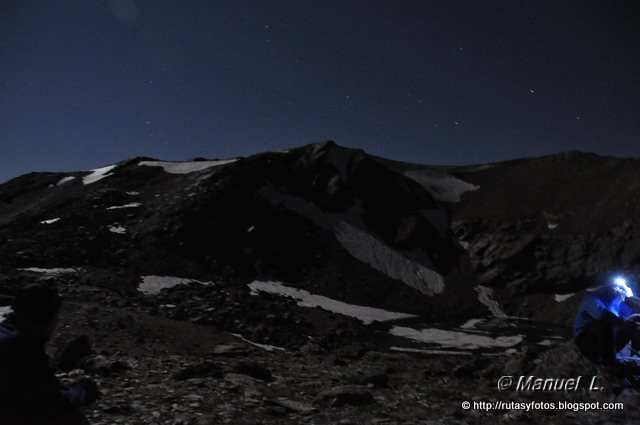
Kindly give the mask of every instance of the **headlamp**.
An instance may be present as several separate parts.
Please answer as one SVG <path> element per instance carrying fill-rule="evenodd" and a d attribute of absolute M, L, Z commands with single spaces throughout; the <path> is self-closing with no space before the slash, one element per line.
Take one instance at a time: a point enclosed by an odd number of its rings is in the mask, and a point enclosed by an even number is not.
<path fill-rule="evenodd" d="M 631 288 L 629 287 L 627 282 L 625 278 L 620 277 L 616 277 L 613 282 L 615 286 L 616 286 L 624 290 L 626 297 L 631 297 L 633 296 L 633 292 Z"/>

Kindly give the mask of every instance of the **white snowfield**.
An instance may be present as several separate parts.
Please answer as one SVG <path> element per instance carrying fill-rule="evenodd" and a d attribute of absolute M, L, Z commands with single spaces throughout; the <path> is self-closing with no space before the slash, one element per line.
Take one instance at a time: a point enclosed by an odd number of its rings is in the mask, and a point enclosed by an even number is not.
<path fill-rule="evenodd" d="M 308 291 L 296 288 L 288 287 L 279 282 L 265 281 L 254 281 L 248 285 L 253 294 L 260 291 L 293 298 L 299 306 L 306 307 L 319 307 L 328 311 L 355 318 L 361 321 L 365 324 L 370 324 L 375 321 L 387 321 L 415 317 L 417 316 L 405 313 L 397 312 L 392 312 L 381 309 L 363 306 L 349 304 L 323 296 L 311 294 Z"/>
<path fill-rule="evenodd" d="M 359 212 L 354 210 L 341 215 L 326 213 L 309 201 L 289 195 L 268 186 L 263 188 L 261 192 L 266 199 L 277 205 L 281 205 L 301 215 L 311 219 L 318 225 L 333 232 L 337 240 L 345 250 L 355 258 L 394 279 L 398 280 L 428 296 L 432 296 L 443 292 L 445 288 L 444 277 L 426 266 L 403 255 L 361 228 L 366 227 L 361 221 Z M 422 253 L 426 263 L 428 261 L 426 254 Z"/>
<path fill-rule="evenodd" d="M 103 179 L 112 175 L 108 173 L 117 165 L 111 165 L 91 170 L 91 174 L 83 177 L 83 183 L 86 185 L 91 184 Z"/>
<path fill-rule="evenodd" d="M 0 306 L 0 322 L 2 322 L 6 317 L 8 315 L 13 312 L 12 307 L 10 306 Z"/>
<path fill-rule="evenodd" d="M 29 268 L 21 268 L 17 270 L 51 275 L 55 275 L 75 273 L 81 270 L 77 268 L 45 268 L 31 267 Z"/>
<path fill-rule="evenodd" d="M 107 207 L 106 210 L 126 209 L 127 208 L 136 208 L 141 206 L 142 204 L 139 202 L 135 202 L 127 204 L 116 206 Z"/>
<path fill-rule="evenodd" d="M 557 302 L 563 302 L 569 298 L 575 295 L 575 293 L 571 293 L 569 294 L 555 294 L 554 296 L 554 300 Z"/>
<path fill-rule="evenodd" d="M 173 174 L 186 174 L 203 170 L 208 168 L 232 163 L 237 161 L 237 159 L 229 159 L 228 160 L 202 161 L 169 162 L 163 161 L 142 161 L 137 165 L 144 166 L 149 166 L 162 167 L 166 173 Z"/>
<path fill-rule="evenodd" d="M 467 192 L 478 190 L 480 187 L 459 179 L 449 174 L 442 170 L 424 170 L 411 170 L 403 172 L 405 176 L 417 182 L 431 193 L 436 200 L 451 203 L 460 202 L 462 195 Z"/>
<path fill-rule="evenodd" d="M 473 354 L 468 351 L 439 350 L 420 349 L 403 347 L 391 346 L 389 349 L 393 351 L 401 352 L 416 353 L 434 354 L 441 355 L 460 355 L 469 356 Z"/>
<path fill-rule="evenodd" d="M 61 180 L 57 182 L 56 186 L 60 186 L 70 182 L 76 179 L 76 177 L 72 176 L 68 176 L 61 179 Z"/>
<path fill-rule="evenodd" d="M 340 222 L 335 227 L 335 234 L 337 239 L 346 250 L 357 259 L 370 265 L 375 269 L 412 287 L 429 296 L 443 292 L 445 288 L 443 276 L 416 262 L 410 260 L 369 234 L 358 229 L 345 222 Z"/>
<path fill-rule="evenodd" d="M 148 276 L 142 276 L 142 282 L 138 287 L 139 291 L 147 295 L 157 295 L 164 289 L 168 289 L 180 285 L 185 285 L 191 283 L 195 283 L 203 285 L 212 285 L 214 282 L 204 282 L 189 278 L 184 278 L 168 276 L 146 275 Z"/>
<path fill-rule="evenodd" d="M 126 232 L 126 228 L 122 226 L 118 225 L 110 225 L 108 229 L 110 232 L 118 234 L 125 234 Z"/>
<path fill-rule="evenodd" d="M 473 329 L 477 326 L 476 325 L 484 321 L 484 319 L 471 319 L 467 321 L 464 324 L 459 327 L 462 329 Z"/>
<path fill-rule="evenodd" d="M 390 331 L 391 335 L 402 337 L 419 342 L 436 344 L 446 348 L 474 349 L 481 348 L 505 348 L 515 346 L 523 341 L 523 335 L 492 337 L 488 336 L 457 331 L 446 330 L 434 328 L 419 329 L 415 329 L 407 327 L 394 326 Z"/>
<path fill-rule="evenodd" d="M 495 317 L 502 318 L 507 318 L 509 317 L 501 308 L 497 301 L 493 299 L 493 289 L 479 285 L 473 288 L 478 292 L 478 299 L 480 303 L 484 304 Z"/>
<path fill-rule="evenodd" d="M 43 224 L 52 224 L 57 222 L 61 219 L 59 218 L 54 218 L 52 219 L 44 220 L 39 223 Z"/>

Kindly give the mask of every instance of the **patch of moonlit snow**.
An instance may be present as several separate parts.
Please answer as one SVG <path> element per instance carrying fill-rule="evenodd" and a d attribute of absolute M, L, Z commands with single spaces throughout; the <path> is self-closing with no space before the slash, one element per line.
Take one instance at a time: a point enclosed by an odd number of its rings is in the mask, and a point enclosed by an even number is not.
<path fill-rule="evenodd" d="M 203 285 L 212 285 L 214 282 L 204 282 L 193 279 L 165 276 L 147 275 L 149 276 L 142 276 L 142 282 L 138 287 L 139 291 L 147 295 L 157 295 L 164 289 L 168 289 L 180 285 L 185 285 L 191 283 L 195 283 Z"/>
<path fill-rule="evenodd" d="M 436 200 L 451 203 L 460 201 L 463 194 L 470 191 L 478 190 L 480 187 L 464 181 L 446 173 L 445 171 L 427 170 L 410 170 L 403 172 L 405 176 L 415 181 L 428 190 Z"/>
<path fill-rule="evenodd" d="M 113 226 L 109 226 L 108 230 L 113 233 L 120 234 L 125 234 L 127 229 L 122 226 L 117 226 L 111 225 Z"/>
<path fill-rule="evenodd" d="M 10 306 L 0 306 L 0 322 L 2 322 L 6 317 L 8 315 L 13 312 L 12 307 Z"/>
<path fill-rule="evenodd" d="M 131 192 L 126 192 L 126 194 L 132 196 L 136 196 L 140 194 L 139 192 L 135 191 L 129 191 Z"/>
<path fill-rule="evenodd" d="M 502 318 L 507 318 L 508 316 L 502 310 L 497 301 L 493 299 L 493 290 L 494 289 L 482 286 L 477 286 L 473 288 L 478 292 L 478 300 L 489 309 L 489 310 L 495 317 Z"/>
<path fill-rule="evenodd" d="M 230 159 L 228 160 L 206 161 L 171 162 L 159 161 L 142 161 L 138 164 L 141 166 L 151 166 L 162 167 L 165 172 L 172 174 L 186 174 L 206 169 L 212 167 L 232 163 L 237 161 L 237 159 Z"/>
<path fill-rule="evenodd" d="M 568 294 L 555 294 L 554 296 L 554 300 L 559 303 L 564 301 L 576 294 L 575 293 L 572 293 Z"/>
<path fill-rule="evenodd" d="M 537 345 L 544 346 L 550 346 L 554 344 L 553 341 L 546 339 L 538 342 L 537 341 Z"/>
<path fill-rule="evenodd" d="M 281 205 L 303 216 L 310 218 L 318 225 L 333 232 L 337 240 L 347 252 L 360 261 L 385 274 L 390 277 L 398 280 L 428 296 L 444 292 L 444 277 L 419 262 L 411 260 L 361 228 L 365 226 L 360 221 L 360 215 L 358 211 L 353 211 L 343 214 L 333 214 L 324 212 L 311 202 L 283 193 L 268 186 L 263 188 L 261 192 L 266 199 L 277 205 Z"/>
<path fill-rule="evenodd" d="M 320 307 L 326 310 L 361 320 L 365 324 L 369 324 L 375 321 L 387 321 L 415 317 L 417 316 L 405 313 L 387 311 L 382 309 L 349 304 L 319 295 L 312 294 L 305 290 L 285 286 L 281 282 L 259 281 L 255 281 L 247 285 L 254 294 L 260 291 L 285 296 L 295 299 L 298 305 L 304 307 Z"/>
<path fill-rule="evenodd" d="M 59 218 L 54 218 L 52 219 L 44 220 L 39 223 L 43 224 L 52 224 L 57 222 L 61 219 Z"/>
<path fill-rule="evenodd" d="M 543 211 L 543 215 L 547 223 L 547 228 L 551 230 L 557 228 L 559 216 Z"/>
<path fill-rule="evenodd" d="M 134 202 L 128 204 L 117 206 L 112 206 L 105 209 L 108 210 L 123 209 L 128 208 L 136 208 L 141 206 L 142 204 L 139 202 Z"/>
<path fill-rule="evenodd" d="M 117 166 L 114 165 L 107 166 L 92 170 L 91 169 L 91 174 L 83 177 L 83 183 L 86 185 L 94 183 L 104 178 L 111 176 L 113 174 L 109 174 L 109 170 L 110 171 Z"/>
<path fill-rule="evenodd" d="M 391 277 L 399 280 L 429 296 L 444 292 L 444 278 L 436 272 L 408 259 L 371 235 L 356 228 L 345 222 L 336 225 L 335 230 L 336 237 L 342 246 L 352 255 L 359 260 L 370 265 L 375 269 L 384 273 Z"/>
<path fill-rule="evenodd" d="M 17 270 L 24 271 L 38 273 L 53 275 L 67 274 L 71 273 L 75 273 L 79 271 L 79 269 L 73 268 L 45 268 L 32 267 L 28 268 L 21 268 Z"/>
<path fill-rule="evenodd" d="M 462 325 L 459 327 L 462 329 L 474 329 L 478 323 L 480 323 L 484 321 L 484 319 L 470 319 Z"/>
<path fill-rule="evenodd" d="M 235 336 L 244 341 L 250 344 L 263 349 L 267 351 L 272 351 L 277 350 L 282 351 L 286 351 L 285 349 L 280 347 L 264 344 L 256 343 L 245 338 L 241 335 L 239 334 L 231 333 L 231 335 Z"/>
<path fill-rule="evenodd" d="M 463 249 L 468 251 L 471 246 L 472 245 L 468 242 L 460 240 L 458 240 L 458 242 Z"/>
<path fill-rule="evenodd" d="M 437 354 L 444 355 L 463 355 L 468 356 L 473 354 L 467 351 L 438 350 L 432 350 L 411 348 L 391 346 L 389 349 L 393 351 L 413 353 Z"/>
<path fill-rule="evenodd" d="M 72 176 L 68 176 L 63 178 L 55 184 L 57 185 L 55 186 L 60 186 L 72 181 L 76 179 L 76 177 Z"/>
<path fill-rule="evenodd" d="M 448 348 L 473 349 L 498 347 L 503 348 L 515 346 L 523 341 L 523 335 L 493 337 L 457 331 L 446 330 L 434 328 L 416 329 L 406 327 L 394 326 L 390 331 L 391 335 L 402 337 L 419 342 L 436 344 Z"/>

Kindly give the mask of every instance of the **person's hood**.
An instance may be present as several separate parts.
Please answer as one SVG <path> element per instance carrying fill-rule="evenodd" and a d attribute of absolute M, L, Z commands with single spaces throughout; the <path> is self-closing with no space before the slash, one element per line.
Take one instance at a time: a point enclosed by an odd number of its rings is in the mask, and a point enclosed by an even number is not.
<path fill-rule="evenodd" d="M 28 325 L 18 320 L 14 314 L 7 316 L 4 321 L 0 323 L 0 340 L 4 340 L 8 338 L 24 337 L 28 340 L 38 344 L 42 343 L 46 344 L 48 338 L 41 328 Z"/>
<path fill-rule="evenodd" d="M 0 323 L 0 341 L 7 340 L 7 339 L 16 338 L 20 333 L 10 318 L 6 318 L 3 322 Z"/>

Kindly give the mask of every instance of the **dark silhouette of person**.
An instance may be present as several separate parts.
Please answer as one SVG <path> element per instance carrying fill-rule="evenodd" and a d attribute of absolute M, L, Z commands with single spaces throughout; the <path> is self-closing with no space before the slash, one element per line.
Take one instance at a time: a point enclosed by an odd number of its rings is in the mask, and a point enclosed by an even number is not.
<path fill-rule="evenodd" d="M 79 408 L 90 404 L 98 397 L 97 385 L 89 380 L 81 381 L 76 387 L 68 388 L 59 381 L 50 365 L 45 346 L 54 332 L 62 301 L 55 287 L 51 285 L 28 285 L 18 294 L 12 307 L 13 311 L 0 325 L 0 425 L 88 425 L 87 419 Z"/>
<path fill-rule="evenodd" d="M 582 354 L 596 364 L 606 366 L 617 366 L 616 356 L 630 341 L 633 351 L 640 351 L 640 314 L 628 304 L 635 305 L 631 290 L 623 280 L 617 279 L 614 283 L 606 285 L 589 294 L 580 305 L 574 324 L 574 342 Z"/>

